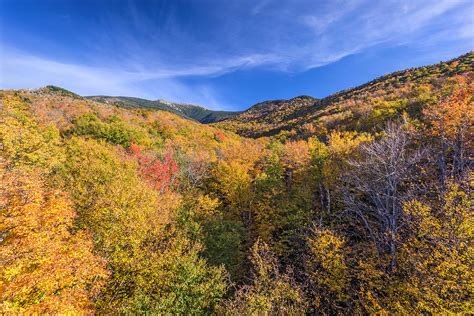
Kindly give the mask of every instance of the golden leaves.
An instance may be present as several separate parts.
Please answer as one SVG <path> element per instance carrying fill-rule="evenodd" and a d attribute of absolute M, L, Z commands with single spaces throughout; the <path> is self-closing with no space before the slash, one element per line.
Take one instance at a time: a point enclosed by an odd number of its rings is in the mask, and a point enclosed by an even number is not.
<path fill-rule="evenodd" d="M 37 172 L 28 170 L 20 170 L 8 171 L 2 168 L 2 180 L 0 189 L 2 193 L 2 210 L 0 220 L 0 230 L 2 234 L 0 253 L 2 260 L 2 269 L 0 275 L 0 306 L 2 312 L 76 313 L 92 312 L 92 299 L 96 294 L 109 274 L 105 268 L 105 260 L 95 256 L 92 251 L 93 247 L 91 236 L 87 231 L 83 230 L 72 233 L 74 219 L 76 215 L 65 195 L 59 192 L 49 190 Z"/>

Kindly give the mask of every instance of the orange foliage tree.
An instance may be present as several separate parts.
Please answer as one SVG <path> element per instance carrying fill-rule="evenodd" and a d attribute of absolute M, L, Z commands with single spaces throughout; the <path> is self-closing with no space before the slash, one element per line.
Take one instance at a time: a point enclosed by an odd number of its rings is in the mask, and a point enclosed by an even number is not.
<path fill-rule="evenodd" d="M 472 151 L 472 137 L 468 137 L 474 133 L 474 108 L 473 103 L 474 87 L 474 83 L 471 79 L 459 75 L 454 78 L 455 83 L 451 94 L 445 98 L 439 103 L 428 107 L 424 110 L 424 114 L 431 126 L 431 134 L 439 139 L 441 144 L 441 151 L 438 158 L 439 167 L 441 174 L 441 180 L 443 187 L 447 177 L 451 177 L 457 182 L 465 179 L 470 158 L 468 153 Z M 450 173 L 446 167 L 451 164 Z"/>
<path fill-rule="evenodd" d="M 67 198 L 58 192 L 48 191 L 40 177 L 34 173 L 16 170 L 7 171 L 2 167 L 0 171 L 1 175 L 0 226 L 0 311 L 4 313 L 93 313 L 92 300 L 99 290 L 108 274 L 105 268 L 106 261 L 92 254 L 93 243 L 90 234 L 83 230 L 72 233 L 74 219 L 76 215 Z"/>

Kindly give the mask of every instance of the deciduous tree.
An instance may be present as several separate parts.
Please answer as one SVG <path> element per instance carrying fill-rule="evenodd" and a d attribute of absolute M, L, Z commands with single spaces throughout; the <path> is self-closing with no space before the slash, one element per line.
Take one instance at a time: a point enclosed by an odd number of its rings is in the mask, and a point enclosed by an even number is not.
<path fill-rule="evenodd" d="M 76 214 L 65 194 L 48 189 L 37 172 L 16 169 L 11 172 L 1 168 L 0 194 L 1 198 L 0 233 L 0 309 L 2 313 L 93 313 L 93 301 L 108 275 L 105 265 L 105 260 L 93 254 L 93 245 L 91 236 L 87 230 L 74 230 L 74 223 Z"/>

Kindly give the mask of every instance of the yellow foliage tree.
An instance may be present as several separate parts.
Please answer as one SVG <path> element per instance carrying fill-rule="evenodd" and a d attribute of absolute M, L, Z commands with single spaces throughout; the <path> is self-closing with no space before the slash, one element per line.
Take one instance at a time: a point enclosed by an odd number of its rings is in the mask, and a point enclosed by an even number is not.
<path fill-rule="evenodd" d="M 0 129 L 0 134 L 2 157 L 8 160 L 10 165 L 35 165 L 45 167 L 49 169 L 58 164 L 61 158 L 61 153 L 62 149 L 58 146 L 61 142 L 59 130 L 54 125 L 41 125 L 37 123 L 35 119 L 28 103 L 22 101 L 20 97 L 8 95 L 1 98 L 3 108 L 0 112 L 0 119 L 2 126 Z"/>
<path fill-rule="evenodd" d="M 348 297 L 348 290 L 350 278 L 349 271 L 346 261 L 344 250 L 345 243 L 344 240 L 333 232 L 327 229 L 314 227 L 311 235 L 308 239 L 309 253 L 309 257 L 306 263 L 306 268 L 308 272 L 311 284 L 311 288 L 314 298 L 316 306 L 322 311 L 329 314 L 342 311 L 342 304 Z"/>
<path fill-rule="evenodd" d="M 90 234 L 84 230 L 73 232 L 73 222 L 76 215 L 65 195 L 46 188 L 41 178 L 36 172 L 15 170 L 7 171 L 2 166 L 0 188 L 1 194 L 0 237 L 0 310 L 4 313 L 92 313 L 93 307 L 92 300 L 100 289 L 108 275 L 105 265 L 105 261 L 92 253 L 93 245 Z"/>
<path fill-rule="evenodd" d="M 472 213 L 472 199 L 456 185 L 450 185 L 443 197 L 443 201 L 439 207 L 433 207 L 416 200 L 411 201 L 405 204 L 404 211 L 411 217 L 407 224 L 412 234 L 404 243 L 399 253 L 400 273 L 401 277 L 398 282 L 394 282 L 391 298 L 394 312 L 405 314 L 434 314 L 471 313 L 474 307 L 472 299 L 474 292 L 474 274 L 472 268 L 472 260 L 474 253 L 471 243 L 474 237 L 474 217 Z"/>

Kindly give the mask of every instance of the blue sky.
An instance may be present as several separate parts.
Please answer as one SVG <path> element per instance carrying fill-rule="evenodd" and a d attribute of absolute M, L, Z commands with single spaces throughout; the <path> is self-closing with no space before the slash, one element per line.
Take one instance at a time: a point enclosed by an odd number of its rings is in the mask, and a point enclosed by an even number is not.
<path fill-rule="evenodd" d="M 50 84 L 61 86 L 82 95 L 123 95 L 200 104 L 211 109 L 241 110 L 263 100 L 289 98 L 299 95 L 323 97 L 343 89 L 358 85 L 389 72 L 450 59 L 474 49 L 474 0 L 326 0 L 171 0 L 167 1 L 73 0 L 0 0 L 0 89 L 34 88 Z"/>

